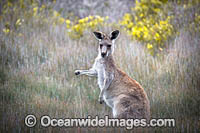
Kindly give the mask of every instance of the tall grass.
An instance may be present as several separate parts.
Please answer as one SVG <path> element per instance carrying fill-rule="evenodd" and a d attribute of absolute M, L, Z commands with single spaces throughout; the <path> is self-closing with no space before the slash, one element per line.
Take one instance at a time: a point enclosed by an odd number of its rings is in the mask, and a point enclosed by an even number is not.
<path fill-rule="evenodd" d="M 118 130 L 113 128 L 109 128 L 105 129 L 101 128 L 79 128 L 75 129 L 71 128 L 43 128 L 38 124 L 33 128 L 27 128 L 24 123 L 24 119 L 27 114 L 35 114 L 38 118 L 45 114 L 56 118 L 76 118 L 99 115 L 101 117 L 107 115 L 112 116 L 110 108 L 105 105 L 101 105 L 98 101 L 99 89 L 95 78 L 84 76 L 76 77 L 73 70 L 80 69 L 87 69 L 91 67 L 97 54 L 97 43 L 90 32 L 86 32 L 84 36 L 78 40 L 71 40 L 68 36 L 64 26 L 60 25 L 56 27 L 49 25 L 42 29 L 34 25 L 29 25 L 22 28 L 23 35 L 19 36 L 10 34 L 6 35 L 0 32 L 0 100 L 0 118 L 1 132 L 9 131 L 14 132 L 47 132 L 94 131 L 92 132 Z M 149 128 L 149 131 L 199 132 L 200 100 L 200 45 L 199 34 L 191 34 L 185 30 L 182 30 L 180 35 L 176 36 L 174 41 L 171 42 L 166 52 L 158 57 L 152 57 L 140 43 L 130 40 L 122 30 L 120 37 L 116 42 L 116 48 L 114 54 L 114 58 L 117 66 L 124 71 L 131 77 L 139 82 L 144 88 L 149 98 L 151 107 L 151 118 L 176 118 L 176 128 Z M 103 27 L 102 31 L 110 32 L 113 28 Z"/>

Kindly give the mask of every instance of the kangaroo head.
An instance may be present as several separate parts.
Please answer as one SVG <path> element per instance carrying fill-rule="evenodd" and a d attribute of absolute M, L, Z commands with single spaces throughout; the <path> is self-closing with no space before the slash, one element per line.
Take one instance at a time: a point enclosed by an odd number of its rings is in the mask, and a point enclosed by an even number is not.
<path fill-rule="evenodd" d="M 94 35 L 99 42 L 99 53 L 102 58 L 105 58 L 111 55 L 114 51 L 114 45 L 115 45 L 114 43 L 117 38 L 119 35 L 119 30 L 115 30 L 111 32 L 110 35 L 105 35 L 107 34 L 97 31 L 93 32 L 94 34 Z"/>

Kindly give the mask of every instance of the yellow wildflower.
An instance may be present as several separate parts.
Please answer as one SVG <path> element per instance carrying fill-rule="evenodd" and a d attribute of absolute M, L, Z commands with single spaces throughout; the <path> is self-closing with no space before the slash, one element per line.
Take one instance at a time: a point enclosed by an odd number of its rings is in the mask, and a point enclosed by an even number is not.
<path fill-rule="evenodd" d="M 20 19 L 19 19 L 16 21 L 16 25 L 21 25 L 22 24 Z"/>
<path fill-rule="evenodd" d="M 53 12 L 54 17 L 57 17 L 61 15 L 56 11 Z"/>
<path fill-rule="evenodd" d="M 86 22 L 88 22 L 89 18 L 87 17 L 83 20 Z"/>
<path fill-rule="evenodd" d="M 69 24 L 71 23 L 69 19 L 66 19 L 65 23 L 66 21 L 66 24 L 70 25 Z"/>
<path fill-rule="evenodd" d="M 100 18 L 98 19 L 101 24 L 104 20 L 104 18 Z"/>
<path fill-rule="evenodd" d="M 40 7 L 43 9 L 46 7 L 44 4 Z"/>
<path fill-rule="evenodd" d="M 62 17 L 59 18 L 59 23 L 62 24 L 64 23 L 65 19 Z"/>
<path fill-rule="evenodd" d="M 149 43 L 148 42 L 147 47 L 148 49 L 152 49 L 153 47 L 153 45 Z"/>
<path fill-rule="evenodd" d="M 155 35 L 155 39 L 156 41 L 160 41 L 161 39 L 159 34 L 157 32 Z"/>
<path fill-rule="evenodd" d="M 7 28 L 4 28 L 3 31 L 6 35 L 7 34 L 11 31 Z"/>
<path fill-rule="evenodd" d="M 93 16 L 92 16 L 87 17 L 91 20 L 95 17 Z"/>
<path fill-rule="evenodd" d="M 34 7 L 33 10 L 33 16 L 36 16 L 37 14 L 38 7 Z"/>
<path fill-rule="evenodd" d="M 79 23 L 84 23 L 84 19 L 81 19 L 80 18 Z"/>

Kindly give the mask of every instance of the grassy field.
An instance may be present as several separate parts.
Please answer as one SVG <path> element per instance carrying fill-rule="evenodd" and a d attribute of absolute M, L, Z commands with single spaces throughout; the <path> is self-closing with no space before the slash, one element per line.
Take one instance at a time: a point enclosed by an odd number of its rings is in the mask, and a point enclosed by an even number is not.
<path fill-rule="evenodd" d="M 36 25 L 25 25 L 22 31 L 22 36 L 5 35 L 0 31 L 0 126 L 0 132 L 68 132 L 72 131 L 81 132 L 92 131 L 90 132 L 113 131 L 124 131 L 114 128 L 52 128 L 54 127 L 44 128 L 38 124 L 33 128 L 26 127 L 24 123 L 24 119 L 27 114 L 34 114 L 38 118 L 44 115 L 48 115 L 54 118 L 81 118 L 89 115 L 93 116 L 97 115 L 103 117 L 106 115 L 112 116 L 111 109 L 106 105 L 101 105 L 98 101 L 99 90 L 96 78 L 84 76 L 76 77 L 73 72 L 77 69 L 87 69 L 91 67 L 97 54 L 97 42 L 91 32 L 87 31 L 81 39 L 74 40 L 69 37 L 63 25 L 55 26 L 46 26 L 42 28 L 35 28 Z M 120 37 L 116 42 L 116 47 L 114 57 L 117 66 L 124 71 L 131 77 L 139 82 L 145 90 L 150 100 L 151 114 L 151 118 L 176 118 L 176 128 L 148 128 L 147 131 L 166 132 L 200 132 L 200 66 L 200 41 L 199 34 L 192 34 L 188 31 L 183 29 L 169 45 L 163 53 L 158 57 L 154 57 L 150 55 L 145 47 L 139 42 L 130 39 L 122 29 L 120 29 L 121 33 Z M 101 30 L 108 33 L 114 29 L 110 27 L 105 27 Z"/>

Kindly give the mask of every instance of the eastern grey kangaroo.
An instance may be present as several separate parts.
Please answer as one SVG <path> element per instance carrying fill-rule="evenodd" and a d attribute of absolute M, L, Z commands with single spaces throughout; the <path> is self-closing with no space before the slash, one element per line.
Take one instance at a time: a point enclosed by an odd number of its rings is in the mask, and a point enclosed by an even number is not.
<path fill-rule="evenodd" d="M 150 117 L 150 108 L 149 101 L 147 95 L 144 90 L 138 82 L 132 79 L 125 73 L 118 68 L 116 66 L 113 58 L 113 54 L 115 45 L 115 40 L 118 38 L 119 34 L 119 30 L 115 30 L 110 33 L 110 35 L 106 35 L 105 33 L 99 32 L 98 31 L 94 32 L 94 35 L 98 41 L 99 45 L 98 52 L 98 56 L 97 56 L 93 65 L 91 69 L 87 70 L 76 70 L 75 73 L 77 75 L 82 75 L 84 74 L 90 76 L 97 76 L 98 80 L 98 84 L 101 91 L 99 97 L 99 101 L 101 104 L 104 102 L 110 107 L 112 108 L 113 117 L 118 118 L 144 118 L 149 119 Z"/>

